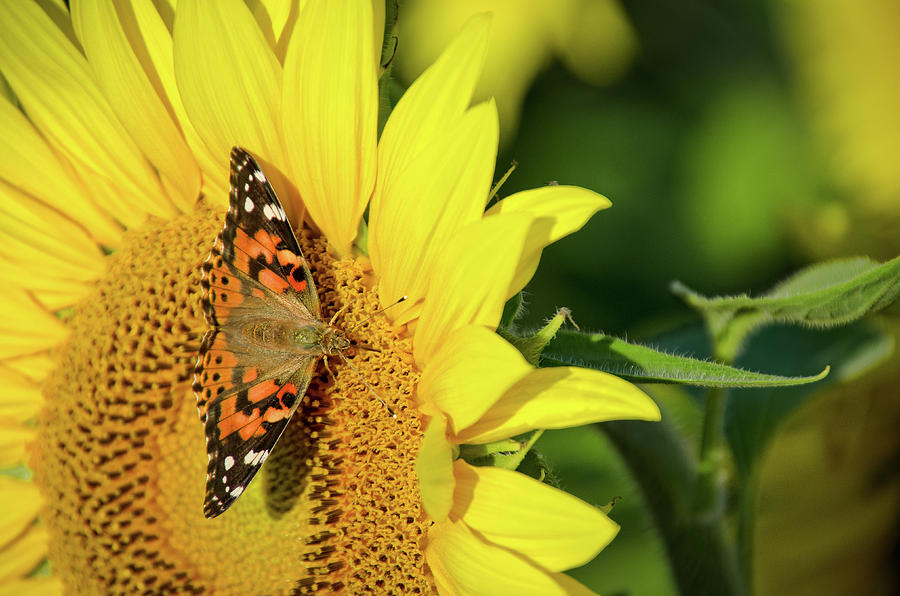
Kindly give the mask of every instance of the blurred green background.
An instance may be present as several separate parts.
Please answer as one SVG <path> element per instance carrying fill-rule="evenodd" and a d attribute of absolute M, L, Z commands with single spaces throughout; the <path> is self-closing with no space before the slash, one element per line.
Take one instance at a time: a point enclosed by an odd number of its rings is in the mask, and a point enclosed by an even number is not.
<path fill-rule="evenodd" d="M 706 294 L 762 292 L 794 270 L 823 258 L 864 254 L 883 261 L 900 254 L 900 8 L 897 0 L 682 1 L 649 0 L 619 3 L 596 0 L 464 2 L 400 2 L 397 77 L 405 84 L 426 67 L 471 13 L 494 11 L 491 53 L 477 99 L 497 97 L 502 133 L 497 179 L 514 159 L 519 164 L 499 195 L 554 182 L 584 186 L 610 197 L 614 207 L 595 216 L 582 231 L 547 248 L 535 278 L 526 289 L 526 326 L 538 326 L 560 306 L 568 306 L 581 328 L 657 343 L 677 329 L 679 352 L 705 356 L 697 318 L 667 291 L 675 278 Z M 861 379 L 822 390 L 796 411 L 778 433 L 762 465 L 754 572 L 756 594 L 898 594 L 898 562 L 900 363 L 896 357 Z M 598 506 L 622 496 L 610 516 L 623 526 L 619 537 L 592 563 L 572 574 L 603 594 L 676 594 L 664 552 L 639 492 L 601 430 L 591 427 L 546 433 L 538 445 L 563 488 Z M 777 334 L 750 346 L 744 360 L 771 373 L 810 374 L 818 370 L 778 370 L 761 345 L 780 345 Z M 681 389 L 647 387 L 661 403 L 694 407 L 697 397 Z M 896 307 L 882 322 L 896 336 Z"/>

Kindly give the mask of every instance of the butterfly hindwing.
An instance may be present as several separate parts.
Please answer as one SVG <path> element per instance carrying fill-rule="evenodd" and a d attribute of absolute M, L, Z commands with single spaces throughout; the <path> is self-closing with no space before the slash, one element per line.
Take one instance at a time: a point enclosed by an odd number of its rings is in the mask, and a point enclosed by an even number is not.
<path fill-rule="evenodd" d="M 215 401 L 209 407 L 205 421 L 209 458 L 204 515 L 209 518 L 220 515 L 242 494 L 268 457 L 306 391 L 316 362 L 315 357 L 307 357 L 304 362 L 295 362 L 296 372 L 286 380 L 271 378 L 252 383 L 223 399 Z M 253 375 L 254 369 L 246 369 L 247 374 Z"/>
<path fill-rule="evenodd" d="M 320 325 L 320 307 L 312 277 L 279 200 L 255 160 L 244 150 L 236 146 L 231 152 L 231 184 L 230 203 L 224 224 L 202 269 L 202 305 L 210 328 L 204 337 L 195 368 L 194 389 L 205 428 L 209 460 L 204 514 L 213 518 L 227 509 L 241 494 L 263 464 L 305 394 L 319 354 L 300 353 L 274 341 L 272 345 L 248 340 L 246 330 L 255 326 L 289 321 L 303 325 Z"/>

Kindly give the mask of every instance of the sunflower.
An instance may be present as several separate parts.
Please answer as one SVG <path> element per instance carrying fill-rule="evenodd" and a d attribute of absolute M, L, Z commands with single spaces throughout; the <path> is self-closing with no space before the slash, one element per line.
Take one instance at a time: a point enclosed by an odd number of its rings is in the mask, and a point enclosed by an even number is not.
<path fill-rule="evenodd" d="M 419 593 L 565 593 L 584 589 L 561 571 L 591 560 L 618 529 L 601 511 L 555 488 L 511 470 L 474 466 L 456 457 L 461 445 L 487 444 L 529 431 L 619 418 L 658 419 L 658 409 L 639 389 L 612 375 L 575 368 L 535 369 L 495 331 L 505 302 L 531 278 L 544 246 L 579 228 L 609 201 L 583 188 L 553 186 L 510 195 L 486 211 L 497 147 L 498 121 L 493 101 L 469 106 L 484 58 L 490 19 L 476 16 L 398 102 L 378 139 L 378 74 L 383 14 L 366 3 L 252 4 L 182 0 L 175 11 L 165 3 L 71 2 L 71 13 L 57 3 L 0 3 L 0 65 L 5 81 L 2 175 L 4 316 L 2 325 L 3 435 L 13 449 L 0 490 L 5 519 L 0 538 L 9 553 L 3 581 L 24 591 L 88 593 L 143 592 L 281 593 L 332 590 Z M 375 350 L 347 354 L 357 372 L 334 363 L 334 374 L 317 377 L 260 475 L 227 513 L 211 521 L 202 516 L 206 455 L 190 380 L 204 326 L 198 271 L 221 224 L 227 192 L 227 157 L 232 145 L 243 145 L 257 156 L 294 222 L 318 287 L 325 317 L 341 311 L 340 323 Z M 365 383 L 391 403 L 399 417 L 388 417 Z M 382 315 L 370 315 L 402 295 L 409 299 Z"/>

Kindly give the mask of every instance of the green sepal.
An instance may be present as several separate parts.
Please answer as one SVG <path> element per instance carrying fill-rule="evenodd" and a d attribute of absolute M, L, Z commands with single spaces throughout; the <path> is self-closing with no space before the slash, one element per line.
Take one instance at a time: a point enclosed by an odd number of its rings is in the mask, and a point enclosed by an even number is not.
<path fill-rule="evenodd" d="M 511 337 L 515 335 L 515 322 L 524 315 L 525 311 L 523 292 L 518 292 L 505 303 L 504 308 L 498 328 L 498 332 L 505 337 Z"/>
<path fill-rule="evenodd" d="M 589 334 L 560 330 L 542 353 L 541 366 L 577 366 L 599 370 L 616 375 L 632 382 L 653 383 L 670 383 L 695 386 L 729 388 L 776 387 L 801 385 L 817 381 L 828 375 L 829 367 L 811 376 L 783 376 L 754 372 L 715 362 L 667 353 L 599 333 Z"/>
<path fill-rule="evenodd" d="M 360 218 L 357 234 L 354 240 L 354 245 L 358 250 L 359 254 L 368 256 L 369 252 L 368 247 L 369 233 L 366 218 Z"/>
<path fill-rule="evenodd" d="M 530 335 L 523 337 L 501 331 L 501 335 L 516 347 L 530 364 L 536 367 L 540 365 L 541 355 L 543 351 L 552 339 L 556 336 L 566 319 L 573 323 L 569 309 L 563 307 L 538 331 Z"/>
<path fill-rule="evenodd" d="M 546 459 L 538 449 L 532 448 L 526 452 L 521 462 L 516 471 L 531 477 L 545 484 L 547 484 L 556 488 L 560 488 L 559 478 L 553 471 Z"/>
<path fill-rule="evenodd" d="M 25 481 L 32 481 L 33 477 L 33 473 L 31 469 L 27 467 L 24 463 L 19 463 L 8 467 L 0 469 L 0 476 L 9 477 Z"/>
<path fill-rule="evenodd" d="M 32 571 L 28 573 L 26 577 L 30 579 L 36 579 L 52 577 L 53 573 L 53 568 L 52 563 L 49 558 L 44 557 Z"/>
<path fill-rule="evenodd" d="M 513 470 L 517 470 L 526 456 L 543 432 L 542 430 L 536 430 L 515 437 L 486 444 L 465 444 L 459 446 L 459 457 L 471 465 L 480 466 L 490 466 Z"/>
<path fill-rule="evenodd" d="M 522 449 L 522 443 L 514 439 L 510 438 L 486 444 L 467 444 L 459 445 L 459 452 L 458 457 L 472 465 L 481 466 L 494 465 L 495 458 L 508 456 L 516 454 Z"/>
<path fill-rule="evenodd" d="M 379 108 L 378 123 L 378 137 L 380 137 L 385 124 L 397 101 L 404 91 L 402 87 L 394 78 L 392 74 L 393 64 L 399 41 L 395 33 L 399 8 L 397 0 L 385 0 L 385 24 L 380 64 L 382 69 L 378 81 Z"/>
<path fill-rule="evenodd" d="M 788 323 L 811 327 L 831 327 L 846 324 L 885 307 L 900 297 L 900 256 L 881 265 L 865 256 L 831 261 L 811 266 L 796 273 L 764 295 L 756 298 L 745 295 L 726 297 L 704 297 L 679 282 L 673 282 L 671 290 L 702 314 L 713 339 L 716 359 L 730 362 L 737 356 L 749 334 L 764 325 L 775 323 Z"/>
<path fill-rule="evenodd" d="M 623 498 L 620 496 L 615 496 L 605 505 L 598 508 L 605 514 L 609 515 L 612 511 L 618 501 Z"/>

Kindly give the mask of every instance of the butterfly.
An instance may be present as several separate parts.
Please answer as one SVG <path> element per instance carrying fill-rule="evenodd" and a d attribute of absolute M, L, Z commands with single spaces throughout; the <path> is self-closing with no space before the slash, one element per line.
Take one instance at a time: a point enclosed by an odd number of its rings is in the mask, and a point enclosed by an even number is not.
<path fill-rule="evenodd" d="M 266 460 L 305 394 L 319 359 L 342 352 L 351 345 L 344 332 L 321 320 L 321 307 L 312 277 L 282 206 L 257 162 L 246 150 L 235 146 L 230 153 L 230 202 L 224 225 L 202 267 L 201 302 L 209 328 L 203 339 L 194 370 L 193 388 L 207 440 L 208 465 L 204 513 L 208 519 L 220 515 L 239 498 Z"/>

